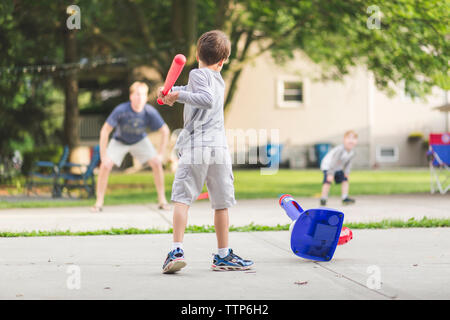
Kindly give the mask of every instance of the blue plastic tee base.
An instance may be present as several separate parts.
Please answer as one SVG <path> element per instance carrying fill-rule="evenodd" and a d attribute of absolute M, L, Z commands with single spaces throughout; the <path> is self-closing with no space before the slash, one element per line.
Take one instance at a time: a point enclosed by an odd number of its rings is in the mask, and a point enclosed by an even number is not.
<path fill-rule="evenodd" d="M 318 209 L 309 209 L 302 213 L 293 226 L 291 234 L 291 250 L 298 256 L 307 259 L 318 261 L 328 261 L 332 259 L 339 240 L 340 233 L 343 225 L 344 215 L 342 212 L 336 210 L 324 208 Z"/>

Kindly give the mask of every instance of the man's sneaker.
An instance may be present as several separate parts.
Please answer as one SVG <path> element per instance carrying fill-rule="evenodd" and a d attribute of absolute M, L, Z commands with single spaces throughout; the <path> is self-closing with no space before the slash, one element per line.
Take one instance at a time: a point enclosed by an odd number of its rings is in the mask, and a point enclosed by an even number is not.
<path fill-rule="evenodd" d="M 326 206 L 327 200 L 322 198 L 320 200 L 320 205 L 322 206 Z"/>
<path fill-rule="evenodd" d="M 251 268 L 254 264 L 254 262 L 250 260 L 245 260 L 238 256 L 233 253 L 232 249 L 229 249 L 229 253 L 226 257 L 222 258 L 217 254 L 215 254 L 213 259 L 212 270 L 219 271 L 230 271 L 247 270 Z"/>
<path fill-rule="evenodd" d="M 355 200 L 347 197 L 348 198 L 343 199 L 342 202 L 344 205 L 354 204 L 355 202 Z"/>
<path fill-rule="evenodd" d="M 163 268 L 163 273 L 167 274 L 171 273 L 175 273 L 187 265 L 186 264 L 184 257 L 184 253 L 182 249 L 181 248 L 177 248 L 177 249 L 170 251 L 164 263 Z"/>

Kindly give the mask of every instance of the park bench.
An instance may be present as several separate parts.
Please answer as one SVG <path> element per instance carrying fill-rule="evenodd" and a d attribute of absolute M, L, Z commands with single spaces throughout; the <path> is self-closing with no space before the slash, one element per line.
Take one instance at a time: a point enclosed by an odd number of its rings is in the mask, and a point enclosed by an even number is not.
<path fill-rule="evenodd" d="M 55 198 L 61 197 L 61 189 L 57 182 L 60 173 L 62 169 L 67 163 L 68 158 L 69 154 L 69 147 L 65 146 L 62 154 L 57 164 L 50 161 L 38 161 L 33 164 L 32 169 L 27 178 L 26 186 L 26 190 L 28 197 L 32 191 L 33 192 L 34 188 L 40 186 L 52 186 L 52 197 Z"/>
<path fill-rule="evenodd" d="M 99 147 L 97 144 L 92 150 L 92 154 L 90 163 L 87 166 L 85 165 L 73 163 L 66 163 L 64 166 L 57 179 L 57 185 L 61 188 L 62 192 L 66 191 L 70 198 L 73 194 L 72 191 L 76 190 L 80 191 L 85 191 L 88 198 L 95 197 L 95 191 L 96 185 L 95 181 L 94 170 L 98 165 L 100 161 L 100 154 Z M 82 173 L 77 174 L 71 172 L 71 169 L 76 168 L 82 168 L 84 167 L 87 169 Z"/>

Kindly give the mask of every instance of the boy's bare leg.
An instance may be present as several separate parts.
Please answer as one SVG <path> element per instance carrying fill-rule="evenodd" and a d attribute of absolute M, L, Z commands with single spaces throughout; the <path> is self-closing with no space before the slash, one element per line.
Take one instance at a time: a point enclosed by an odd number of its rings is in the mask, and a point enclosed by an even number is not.
<path fill-rule="evenodd" d="M 229 245 L 229 220 L 228 209 L 216 209 L 214 219 L 215 228 L 218 245 L 218 253 L 214 257 L 212 267 L 213 270 L 248 270 L 254 265 L 253 261 L 249 260 L 245 260 L 233 253 Z"/>
<path fill-rule="evenodd" d="M 331 185 L 331 184 L 333 180 L 333 176 L 332 174 L 328 174 L 326 178 L 326 182 L 328 183 L 323 183 L 322 188 L 321 200 L 322 199 L 327 199 Z"/>
<path fill-rule="evenodd" d="M 109 175 L 111 171 L 113 166 L 113 162 L 108 162 L 107 164 L 101 163 L 100 168 L 97 180 L 96 201 L 94 208 L 98 211 L 98 209 L 102 208 L 104 201 L 104 197 L 106 192 L 108 181 Z"/>
<path fill-rule="evenodd" d="M 328 196 L 330 190 L 331 184 L 327 183 L 323 183 L 322 188 L 321 197 L 322 199 L 326 199 Z"/>
<path fill-rule="evenodd" d="M 229 223 L 229 220 L 228 209 L 216 209 L 215 212 L 214 218 L 214 222 L 217 240 L 218 244 L 218 248 L 228 248 Z"/>
<path fill-rule="evenodd" d="M 177 202 L 176 201 L 174 205 L 173 218 L 173 242 L 177 243 L 181 243 L 183 242 L 185 230 L 187 225 L 188 215 L 189 206 L 185 204 Z"/>
<path fill-rule="evenodd" d="M 184 254 L 182 248 L 182 244 L 187 223 L 187 217 L 189 206 L 183 203 L 175 202 L 174 206 L 173 219 L 173 240 L 172 249 L 169 253 L 163 265 L 163 273 L 174 273 L 180 270 L 186 266 L 186 263 L 184 259 Z"/>
<path fill-rule="evenodd" d="M 342 189 L 342 194 L 341 199 L 342 197 L 342 203 L 345 204 L 354 204 L 355 202 L 355 200 L 351 198 L 348 197 L 349 191 L 349 181 L 347 180 L 342 182 L 341 191 Z"/>
<path fill-rule="evenodd" d="M 341 193 L 343 197 L 346 196 L 348 196 L 349 192 L 349 182 L 347 181 L 343 181 L 341 187 Z"/>

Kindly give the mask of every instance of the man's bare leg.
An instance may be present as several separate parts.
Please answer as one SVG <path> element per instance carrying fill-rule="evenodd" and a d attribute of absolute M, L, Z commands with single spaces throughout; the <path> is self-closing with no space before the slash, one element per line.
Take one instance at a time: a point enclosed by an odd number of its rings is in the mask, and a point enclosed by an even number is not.
<path fill-rule="evenodd" d="M 104 197 L 106 192 L 108 181 L 109 175 L 113 167 L 113 163 L 111 162 L 107 162 L 109 163 L 101 163 L 98 177 L 97 179 L 96 202 L 93 208 L 92 207 L 92 211 L 96 212 L 100 211 L 103 206 L 104 202 Z"/>
<path fill-rule="evenodd" d="M 168 208 L 167 204 L 168 204 L 165 194 L 164 172 L 162 164 L 160 160 L 156 157 L 154 158 L 153 158 L 148 162 L 153 171 L 156 190 L 157 190 L 158 202 L 160 208 L 166 209 Z"/>

